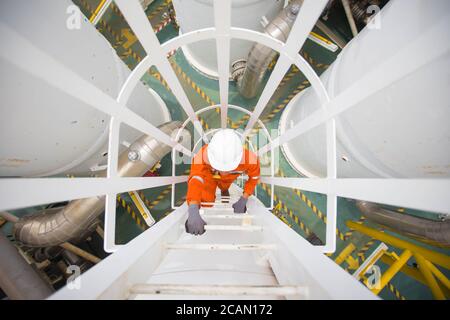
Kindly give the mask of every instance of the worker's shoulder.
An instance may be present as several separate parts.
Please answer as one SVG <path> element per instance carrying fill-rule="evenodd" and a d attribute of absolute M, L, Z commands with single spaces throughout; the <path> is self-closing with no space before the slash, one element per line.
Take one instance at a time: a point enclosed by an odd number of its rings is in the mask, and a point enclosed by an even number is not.
<path fill-rule="evenodd" d="M 258 162 L 258 155 L 251 151 L 246 148 L 244 148 L 244 158 L 246 163 L 249 164 L 257 164 Z"/>
<path fill-rule="evenodd" d="M 197 164 L 204 165 L 208 164 L 207 155 L 207 144 L 205 144 L 195 155 L 192 160 L 193 164 Z"/>
<path fill-rule="evenodd" d="M 207 150 L 207 148 L 208 144 L 204 144 L 206 145 L 203 145 L 199 151 L 197 152 L 196 156 L 201 156 L 206 154 Z"/>

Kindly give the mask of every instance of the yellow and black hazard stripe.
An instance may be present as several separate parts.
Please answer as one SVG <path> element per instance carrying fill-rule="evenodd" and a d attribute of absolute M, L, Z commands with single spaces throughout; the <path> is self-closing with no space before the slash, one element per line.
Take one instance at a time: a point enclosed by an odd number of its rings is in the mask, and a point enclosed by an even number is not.
<path fill-rule="evenodd" d="M 123 44 L 123 37 L 118 33 L 108 24 L 102 19 L 101 19 L 98 24 L 97 26 L 99 29 L 99 31 L 105 31 L 109 33 L 111 35 L 115 42 L 112 45 L 114 49 L 116 49 L 121 45 Z"/>
<path fill-rule="evenodd" d="M 278 87 L 279 88 L 283 87 L 286 83 L 290 81 L 294 76 L 296 76 L 299 70 L 294 66 L 293 66 L 291 71 L 286 74 L 281 81 Z"/>
<path fill-rule="evenodd" d="M 355 231 L 350 229 L 349 231 L 345 232 L 345 238 L 348 239 L 353 235 L 354 232 Z M 361 224 L 365 221 L 366 218 L 363 216 L 361 216 L 356 222 L 356 223 Z"/>
<path fill-rule="evenodd" d="M 233 124 L 232 128 L 235 129 L 239 128 L 239 127 L 247 121 L 249 120 L 250 116 L 251 115 L 245 114 L 240 120 Z"/>
<path fill-rule="evenodd" d="M 155 27 L 153 29 L 154 33 L 156 34 L 160 32 L 170 24 L 171 21 L 172 23 L 172 19 L 170 17 L 164 20 Z"/>
<path fill-rule="evenodd" d="M 113 12 L 117 15 L 123 19 L 124 19 L 124 18 L 121 11 L 120 10 L 114 2 L 112 2 L 110 6 Z"/>
<path fill-rule="evenodd" d="M 179 65 L 178 65 L 173 61 L 171 61 L 171 64 L 175 70 L 183 79 L 188 84 L 189 84 L 196 93 L 211 106 L 218 104 L 212 100 L 192 79 L 183 71 Z"/>
<path fill-rule="evenodd" d="M 181 67 L 172 60 L 171 63 L 175 71 L 200 97 L 211 106 L 218 104 L 204 92 L 199 85 L 194 82 L 181 68 Z M 227 117 L 227 121 L 228 125 L 232 128 L 237 128 L 240 126 L 236 124 L 238 123 L 234 123 L 230 117 Z M 204 128 L 209 129 L 209 125 L 200 117 L 199 118 L 201 123 Z M 215 111 L 216 113 L 220 113 L 220 108 L 216 108 Z M 243 117 L 248 116 L 247 114 Z"/>
<path fill-rule="evenodd" d="M 186 201 L 186 196 L 183 196 L 182 198 L 178 200 L 175 204 L 178 206 L 182 204 L 182 203 Z M 167 216 L 174 211 L 174 210 L 170 208 L 168 211 L 163 214 L 163 217 L 166 217 Z"/>
<path fill-rule="evenodd" d="M 171 92 L 171 89 L 168 84 L 164 79 L 162 76 L 159 72 L 152 69 L 150 69 L 149 72 L 149 74 L 161 83 L 168 92 Z"/>
<path fill-rule="evenodd" d="M 329 67 L 329 65 L 327 64 L 317 63 L 307 52 L 303 51 L 301 54 L 303 57 L 310 65 L 320 69 L 325 69 Z"/>
<path fill-rule="evenodd" d="M 165 1 L 160 5 L 149 13 L 148 18 L 148 20 L 152 20 L 155 17 L 162 11 L 165 9 L 167 9 L 172 1 L 170 0 L 166 1 Z"/>
<path fill-rule="evenodd" d="M 365 255 L 368 250 L 372 247 L 376 240 L 375 239 L 371 239 L 358 251 L 357 255 L 359 259 L 363 262 L 365 261 Z"/>
<path fill-rule="evenodd" d="M 138 227 L 142 230 L 146 230 L 147 229 L 147 225 L 141 220 L 140 215 L 136 214 L 136 213 L 130 205 L 119 195 L 117 195 L 117 201 L 121 207 L 125 209 L 125 210 L 131 217 L 136 223 Z"/>
<path fill-rule="evenodd" d="M 299 93 L 309 86 L 309 81 L 305 80 L 284 99 L 281 104 L 280 104 L 269 113 L 269 114 L 261 121 L 265 123 L 273 119 L 277 114 L 278 113 L 285 109 L 285 108 L 292 99 L 293 98 Z"/>
<path fill-rule="evenodd" d="M 405 296 L 403 296 L 397 288 L 396 288 L 390 281 L 387 286 L 389 290 L 393 293 L 396 298 L 396 299 L 401 300 L 406 300 Z"/>
<path fill-rule="evenodd" d="M 199 120 L 202 126 L 205 130 L 208 130 L 209 129 L 209 125 L 208 124 L 203 118 L 199 117 Z"/>
<path fill-rule="evenodd" d="M 144 192 L 140 191 L 138 193 L 141 198 L 145 204 L 148 208 L 150 210 L 152 209 L 159 203 L 170 193 L 172 189 L 172 185 L 168 185 L 153 201 L 149 201 L 145 195 Z M 184 174 L 188 174 L 190 170 L 191 169 L 188 169 L 184 171 Z"/>
<path fill-rule="evenodd" d="M 271 119 L 279 112 L 285 108 L 285 107 L 293 97 L 297 94 L 307 86 L 306 84 L 302 83 L 300 86 L 295 89 L 292 93 L 288 95 L 286 99 L 284 99 L 283 103 L 278 106 L 266 117 L 261 121 L 266 122 Z M 282 80 L 277 88 L 281 88 L 285 86 L 284 85 L 296 75 L 298 71 L 298 69 L 294 66 L 292 71 L 287 74 Z M 246 114 L 238 121 L 235 124 L 232 128 L 238 128 L 250 118 L 250 116 Z M 268 105 L 272 105 L 275 103 L 272 99 L 269 101 Z M 305 81 L 308 83 L 310 82 Z"/>
<path fill-rule="evenodd" d="M 92 15 L 94 12 L 95 11 L 91 6 L 86 0 L 79 0 L 81 5 L 87 10 L 89 14 L 88 13 L 87 17 L 93 16 Z"/>
<path fill-rule="evenodd" d="M 302 57 L 311 65 L 316 67 L 317 68 L 321 69 L 325 69 L 329 67 L 329 65 L 328 64 L 318 63 L 306 52 L 304 51 L 302 52 L 301 53 Z M 269 70 L 271 70 L 275 65 L 277 61 L 277 57 L 276 56 L 270 63 L 268 67 Z M 298 69 L 294 64 L 293 66 L 294 70 L 297 69 L 296 72 L 300 71 Z"/>
<path fill-rule="evenodd" d="M 170 193 L 172 188 L 172 185 L 170 185 L 162 191 L 155 199 L 156 200 L 150 201 L 148 200 L 145 195 L 142 191 L 139 191 L 139 195 L 145 204 L 148 208 L 150 210 L 152 209 L 166 197 L 166 195 Z"/>
<path fill-rule="evenodd" d="M 279 211 L 280 209 L 283 211 L 295 222 L 295 224 L 299 226 L 302 231 L 304 231 L 307 236 L 308 236 L 313 233 L 312 232 L 298 216 L 294 214 L 294 212 L 286 206 L 286 204 L 282 202 L 276 194 L 274 194 L 274 200 Z M 261 187 L 264 191 L 268 193 L 269 197 L 271 194 L 271 190 L 266 184 L 262 183 L 261 182 Z"/>
<path fill-rule="evenodd" d="M 326 215 L 319 209 L 317 207 L 304 193 L 297 189 L 293 189 L 293 192 L 311 209 L 316 216 L 326 224 L 327 222 Z M 336 232 L 339 239 L 343 241 L 347 241 L 346 240 L 345 234 L 341 232 L 338 228 L 336 228 Z M 285 176 L 284 172 L 280 169 L 279 168 L 279 173 L 281 177 L 285 177 Z"/>
<path fill-rule="evenodd" d="M 123 60 L 128 58 L 132 58 L 133 59 L 138 63 L 140 63 L 142 60 L 141 56 L 134 51 L 130 48 L 127 48 L 123 53 L 119 54 L 119 57 Z"/>

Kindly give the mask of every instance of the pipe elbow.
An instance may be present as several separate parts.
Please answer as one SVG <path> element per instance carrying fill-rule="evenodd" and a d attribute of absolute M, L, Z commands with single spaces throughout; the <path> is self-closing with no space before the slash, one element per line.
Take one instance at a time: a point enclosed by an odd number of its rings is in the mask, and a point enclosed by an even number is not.
<path fill-rule="evenodd" d="M 105 204 L 105 196 L 98 196 L 89 198 L 73 200 L 68 203 L 65 207 L 61 208 L 47 209 L 28 216 L 22 217 L 15 223 L 13 232 L 17 240 L 30 247 L 39 247 L 56 246 L 69 241 L 80 236 L 95 220 L 104 210 Z M 150 168 L 163 158 L 171 149 L 171 147 L 162 143 L 150 136 L 144 135 L 137 140 L 126 150 L 119 156 L 119 162 L 118 175 L 123 177 L 130 176 L 142 176 Z M 160 130 L 169 135 L 173 134 L 177 130 L 181 128 L 182 124 L 180 121 L 172 121 L 159 126 Z M 185 129 L 182 134 L 183 138 L 190 137 L 189 133 Z M 102 172 L 100 176 L 106 176 L 106 172 Z M 132 156 L 133 153 L 136 157 Z"/>
<path fill-rule="evenodd" d="M 371 221 L 377 223 L 398 233 L 424 241 L 435 245 L 447 247 L 450 246 L 450 220 L 440 221 L 431 220 L 397 212 L 382 208 L 376 204 L 363 201 L 358 201 L 356 204 L 357 207 L 366 218 Z"/>

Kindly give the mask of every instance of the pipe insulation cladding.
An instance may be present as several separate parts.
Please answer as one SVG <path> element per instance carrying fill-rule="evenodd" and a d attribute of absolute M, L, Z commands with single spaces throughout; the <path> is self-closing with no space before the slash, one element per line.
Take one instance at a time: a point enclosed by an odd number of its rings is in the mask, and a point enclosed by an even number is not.
<path fill-rule="evenodd" d="M 346 46 L 337 59 L 321 77 L 331 99 L 336 97 L 381 66 L 384 62 L 401 55 L 408 59 L 411 52 L 408 47 L 428 38 L 430 45 L 414 52 L 415 60 L 407 63 L 417 68 L 401 72 L 393 67 L 388 77 L 395 76 L 397 80 L 381 89 L 373 91 L 353 107 L 336 118 L 338 178 L 446 178 L 450 177 L 450 92 L 449 88 L 450 70 L 450 53 L 441 42 L 448 43 L 450 36 L 450 2 L 446 0 L 425 1 L 421 0 L 391 0 L 374 19 L 374 26 L 365 28 Z M 282 150 L 290 163 L 300 174 L 309 177 L 326 177 L 326 129 L 324 124 L 282 145 Z M 311 87 L 295 96 L 282 114 L 279 127 L 280 135 L 322 107 L 314 91 Z M 427 57 L 437 56 L 433 61 Z M 386 81 L 379 77 L 379 83 Z"/>
<path fill-rule="evenodd" d="M 58 210 L 53 209 L 41 211 L 21 218 L 18 222 L 14 224 L 14 235 L 17 240 L 28 246 L 35 247 L 41 247 L 56 246 L 69 241 L 77 237 L 89 227 L 100 214 L 104 211 L 105 205 L 105 196 L 98 196 L 89 198 L 73 200 L 69 202 L 66 206 Z M 125 177 L 140 177 L 163 158 L 167 154 L 171 151 L 171 147 L 147 135 L 144 135 L 133 143 L 119 156 L 118 165 L 118 176 Z M 182 123 L 178 121 L 174 121 L 159 126 L 159 129 L 168 135 L 174 135 L 181 127 Z M 181 134 L 182 141 L 188 142 L 191 136 L 187 130 L 183 130 Z M 106 171 L 101 171 L 100 176 L 106 176 Z"/>
<path fill-rule="evenodd" d="M 231 26 L 263 32 L 268 22 L 273 20 L 278 13 L 282 10 L 285 0 L 231 0 Z M 213 0 L 172 0 L 180 30 L 180 34 L 182 34 L 196 30 L 214 27 L 214 19 Z M 218 79 L 216 40 L 212 39 L 190 44 L 182 47 L 183 54 L 192 66 L 199 71 L 207 76 Z M 230 61 L 230 71 L 232 63 L 238 60 L 246 59 L 253 43 L 249 41 L 233 39 L 231 40 Z"/>
<path fill-rule="evenodd" d="M 261 92 L 264 76 L 268 69 L 269 65 L 277 55 L 277 52 L 266 46 L 256 42 L 252 47 L 248 55 L 245 68 L 242 74 L 235 79 L 237 82 L 237 87 L 241 95 L 248 99 L 256 97 Z M 283 42 L 286 42 L 293 25 L 300 10 L 303 0 L 294 0 L 271 21 L 268 24 L 265 28 L 264 32 L 274 38 Z"/>
<path fill-rule="evenodd" d="M 33 268 L 22 256 L 8 238 L 0 231 L 0 287 L 11 300 L 32 300 L 45 299 L 53 293 L 53 289 L 47 284 Z"/>
<path fill-rule="evenodd" d="M 437 246 L 450 247 L 450 220 L 436 221 L 422 218 L 386 209 L 376 204 L 363 201 L 357 201 L 356 205 L 364 217 L 373 222 L 377 223 L 398 233 L 424 241 Z"/>
<path fill-rule="evenodd" d="M 0 177 L 36 177 L 71 174 L 79 176 L 91 175 L 101 169 L 107 163 L 108 137 L 110 117 L 65 92 L 56 89 L 41 79 L 33 76 L 7 61 L 0 59 L 0 67 L 4 76 L 0 77 L 0 92 L 2 99 L 0 125 Z M 0 0 L 0 21 L 29 41 L 32 45 L 107 94 L 116 99 L 130 72 L 106 39 L 82 14 L 71 0 L 42 0 L 38 1 L 18 0 Z M 127 103 L 127 107 L 155 126 L 171 120 L 170 114 L 164 102 L 153 90 L 139 81 Z M 123 124 L 120 131 L 120 151 L 125 150 L 127 145 L 143 134 Z"/>

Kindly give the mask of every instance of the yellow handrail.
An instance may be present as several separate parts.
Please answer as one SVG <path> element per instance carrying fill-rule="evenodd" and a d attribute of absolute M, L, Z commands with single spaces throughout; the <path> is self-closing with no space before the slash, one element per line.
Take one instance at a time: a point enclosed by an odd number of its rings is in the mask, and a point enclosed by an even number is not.
<path fill-rule="evenodd" d="M 96 9 L 93 13 L 90 19 L 88 20 L 92 23 L 98 14 L 105 4 L 107 0 L 102 0 Z"/>

